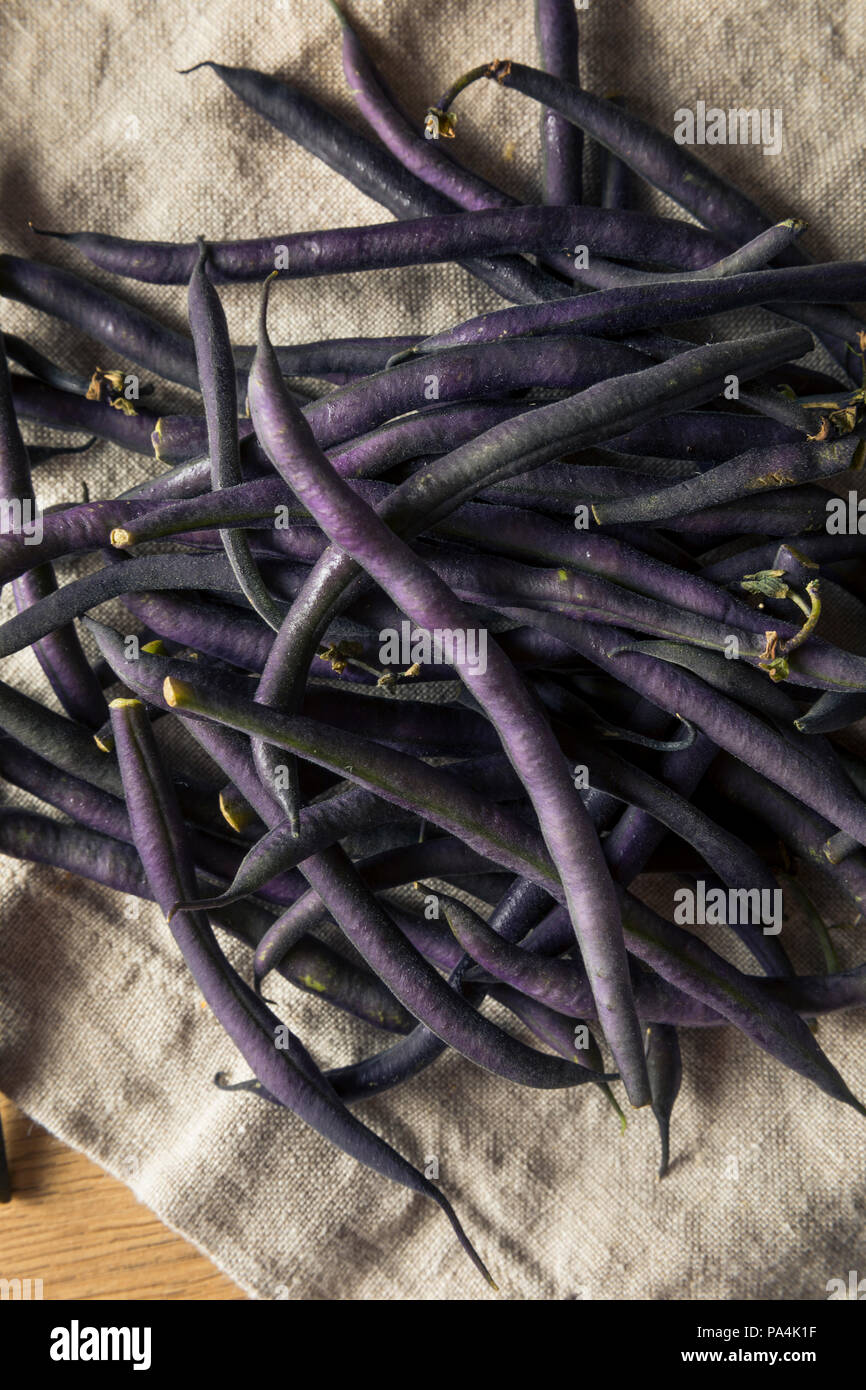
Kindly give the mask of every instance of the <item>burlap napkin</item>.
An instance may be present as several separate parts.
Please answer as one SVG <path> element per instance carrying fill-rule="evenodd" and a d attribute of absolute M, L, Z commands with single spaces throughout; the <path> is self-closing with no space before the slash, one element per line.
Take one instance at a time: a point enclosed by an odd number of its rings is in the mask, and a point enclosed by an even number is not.
<path fill-rule="evenodd" d="M 434 1206 L 358 1167 L 285 1112 L 212 1086 L 215 1071 L 245 1075 L 241 1060 L 200 999 L 156 909 L 51 871 L 3 860 L 0 947 L 0 1085 L 28 1114 L 125 1180 L 164 1221 L 194 1242 L 255 1298 L 462 1299 L 488 1296 Z M 863 1123 L 727 1029 L 683 1036 L 685 1079 L 674 1121 L 674 1164 L 660 1185 L 652 1118 L 635 1113 L 624 1136 L 599 1093 L 520 1093 L 451 1055 L 396 1093 L 365 1103 L 364 1118 L 418 1165 L 437 1157 L 441 1181 L 510 1299 L 826 1298 L 828 1281 L 863 1263 Z M 210 58 L 287 74 L 361 126 L 339 66 L 338 25 L 326 6 L 281 0 L 90 4 L 9 0 L 0 10 L 2 174 L 1 248 L 81 267 L 59 243 L 37 242 L 26 222 L 157 238 L 228 237 L 382 220 L 381 210 L 240 106 L 208 70 L 182 78 L 176 70 Z M 721 145 L 706 153 L 774 213 L 806 217 L 816 254 L 861 257 L 865 9 L 853 0 L 829 8 L 800 0 L 742 6 L 716 0 L 591 0 L 581 16 L 584 82 L 594 91 L 620 90 L 634 109 L 670 132 L 677 108 L 697 104 L 782 108 L 783 152 Z M 464 68 L 496 56 L 535 62 L 531 4 L 479 6 L 440 0 L 394 5 L 372 0 L 351 10 L 396 94 L 416 116 Z M 274 296 L 271 324 L 275 340 L 430 331 L 499 302 L 458 267 L 447 266 L 293 283 Z M 463 100 L 459 153 L 471 165 L 529 201 L 539 197 L 537 109 L 517 95 L 483 83 Z M 278 983 L 279 1006 L 324 1066 L 349 1061 L 382 1045 L 380 1036 Z M 153 473 L 148 461 L 102 446 L 39 473 L 43 503 L 78 497 L 84 478 L 96 498 Z M 112 366 L 103 350 L 36 314 L 3 303 L 2 322 L 79 370 Z M 856 1091 L 866 1092 L 862 1021 L 850 1015 L 821 1022 L 819 1039 Z M 129 285 L 121 292 L 183 328 L 184 290 Z M 256 295 L 246 286 L 224 291 L 233 335 L 251 342 Z M 2 676 L 51 699 L 30 656 L 6 662 Z M 815 945 L 795 922 L 785 940 L 803 967 L 821 968 Z M 193 398 L 172 389 L 160 396 L 171 408 Z M 863 952 L 852 932 L 847 961 Z M 848 909 L 825 904 L 836 920 Z"/>

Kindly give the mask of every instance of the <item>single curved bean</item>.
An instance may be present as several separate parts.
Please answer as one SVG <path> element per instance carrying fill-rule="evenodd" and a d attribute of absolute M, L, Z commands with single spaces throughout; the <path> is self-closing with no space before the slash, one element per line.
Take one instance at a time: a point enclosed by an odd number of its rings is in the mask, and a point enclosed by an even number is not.
<path fill-rule="evenodd" d="M 357 863 L 358 872 L 365 883 L 377 894 L 408 884 L 437 879 L 466 883 L 472 880 L 484 883 L 485 889 L 493 886 L 498 898 L 506 886 L 502 880 L 505 872 L 498 862 L 481 855 L 451 835 L 427 835 L 423 841 L 397 845 L 360 859 Z M 389 818 L 382 833 L 391 841 L 396 835 Z M 402 832 L 396 831 L 399 838 L 403 838 Z"/>
<path fill-rule="evenodd" d="M 655 1023 L 647 1031 L 647 1055 L 652 1095 L 652 1109 L 658 1125 L 661 1143 L 661 1153 L 658 1177 L 663 1178 L 668 1171 L 670 1146 L 669 1139 L 671 1114 L 680 1089 L 682 1078 L 682 1060 L 676 1028 L 672 1025 Z"/>
<path fill-rule="evenodd" d="M 78 776 L 53 764 L 50 760 L 27 748 L 4 732 L 0 737 L 0 777 L 69 815 L 82 825 L 118 839 L 129 839 L 129 824 L 121 799 Z"/>
<path fill-rule="evenodd" d="M 318 894 L 311 888 L 275 919 L 256 947 L 254 962 L 254 986 L 257 993 L 261 993 L 262 982 L 272 968 L 278 968 L 278 963 L 311 928 L 319 924 L 327 914 L 327 909 Z"/>
<path fill-rule="evenodd" d="M 715 539 L 760 533 L 781 537 L 822 530 L 827 523 L 826 490 L 819 486 L 805 483 L 794 489 L 777 491 L 771 498 L 760 495 L 740 501 L 718 504 L 699 512 L 670 521 L 661 521 L 653 524 L 675 531 L 684 543 L 705 547 Z M 629 528 L 632 536 L 636 528 Z"/>
<path fill-rule="evenodd" d="M 850 468 L 853 455 L 860 442 L 849 436 L 825 443 L 804 443 L 792 445 L 780 445 L 771 450 L 755 449 L 702 473 L 698 479 L 685 479 L 661 490 L 649 489 L 630 499 L 625 498 L 595 502 L 591 510 L 599 524 L 638 523 L 670 519 L 700 511 L 710 506 L 820 478 L 831 477 Z"/>
<path fill-rule="evenodd" d="M 686 668 L 709 684 L 736 699 L 780 725 L 790 728 L 797 723 L 798 706 L 785 689 L 767 680 L 751 667 L 741 667 L 716 654 L 682 644 L 664 642 L 636 641 L 628 644 L 628 649 Z M 800 744 L 807 757 L 812 751 L 808 746 Z"/>
<path fill-rule="evenodd" d="M 811 746 L 798 738 L 795 729 L 799 730 L 798 707 L 785 690 L 767 681 L 752 668 L 740 666 L 703 649 L 665 642 L 632 642 L 627 649 L 684 667 L 716 689 L 755 710 L 776 725 L 778 729 L 798 749 L 798 755 L 812 757 L 828 778 L 836 772 L 843 795 L 848 786 L 848 778 L 839 763 L 834 748 L 823 739 L 815 739 Z"/>
<path fill-rule="evenodd" d="M 615 725 L 597 713 L 591 704 L 561 685 L 545 677 L 540 677 L 533 681 L 534 688 L 547 708 L 555 712 L 567 726 L 572 721 L 588 722 L 590 728 L 604 739 L 617 740 L 660 752 L 679 752 L 691 747 L 696 737 L 696 731 L 685 721 L 680 721 L 684 731 L 679 737 L 668 739 L 655 738 L 641 731 L 638 727 L 626 728 Z"/>
<path fill-rule="evenodd" d="M 866 692 L 851 692 L 825 691 L 806 713 L 801 715 L 795 720 L 796 726 L 800 731 L 813 735 L 831 733 L 844 729 L 866 716 Z"/>
<path fill-rule="evenodd" d="M 449 401 L 442 406 L 428 406 L 384 423 L 373 430 L 327 451 L 337 471 L 348 477 L 376 477 L 406 460 L 437 453 L 447 453 L 494 425 L 530 410 L 533 402 L 524 400 L 514 403 L 470 400 Z"/>
<path fill-rule="evenodd" d="M 231 609 L 197 594 L 192 601 L 167 592 L 151 592 L 146 590 L 135 595 L 125 594 L 123 600 L 129 612 L 165 637 L 169 637 L 186 647 L 252 672 L 261 672 L 273 643 L 273 632 L 254 615 Z M 319 671 L 324 669 L 322 662 L 318 662 Z"/>
<path fill-rule="evenodd" d="M 702 318 L 752 305 L 841 303 L 866 297 L 866 270 L 861 262 L 840 262 L 753 271 L 711 280 L 702 279 L 673 281 L 663 278 L 659 284 L 625 286 L 584 295 L 490 311 L 466 320 L 456 327 L 427 337 L 411 351 L 421 356 L 447 348 L 530 335 L 555 334 L 568 331 L 621 333 Z"/>
<path fill-rule="evenodd" d="M 687 222 L 660 219 L 645 213 L 587 207 L 521 205 L 428 215 L 407 221 L 372 224 L 360 227 L 277 234 L 255 239 L 209 242 L 214 283 L 260 282 L 276 268 L 288 279 L 519 253 L 536 253 L 582 244 L 594 251 L 636 260 L 649 260 L 661 233 L 667 238 L 668 254 L 676 264 L 716 250 L 718 245 L 707 233 Z M 194 269 L 198 253 L 195 243 L 140 242 L 98 233 L 66 233 L 62 237 L 98 267 L 138 280 L 164 284 L 187 283 Z M 567 286 L 559 285 L 560 294 L 567 294 Z"/>
<path fill-rule="evenodd" d="M 90 383 L 89 379 L 61 367 L 15 334 L 3 333 L 2 338 L 3 348 L 8 359 L 22 367 L 34 377 L 62 390 L 83 395 L 87 392 Z"/>
<path fill-rule="evenodd" d="M 237 423 L 237 398 L 234 364 L 225 314 L 218 295 L 207 273 L 208 249 L 201 238 L 188 289 L 188 312 L 207 423 L 213 492 L 242 482 Z M 267 624 L 278 631 L 281 624 L 281 611 L 265 586 L 243 531 L 233 528 L 220 530 L 220 538 L 239 586 L 251 606 Z"/>
<path fill-rule="evenodd" d="M 13 374 L 12 379 L 13 399 L 18 416 L 53 429 L 84 433 L 113 441 L 133 452 L 152 457 L 154 452 L 151 437 L 158 418 L 141 407 L 134 416 L 115 409 L 107 403 L 87 399 L 83 396 L 59 389 L 35 378 Z"/>
<path fill-rule="evenodd" d="M 152 894 L 138 854 L 134 847 L 89 829 L 18 808 L 4 807 L 0 809 L 0 853 L 29 862 L 52 866 L 95 881 L 107 887 L 143 898 L 151 898 Z"/>

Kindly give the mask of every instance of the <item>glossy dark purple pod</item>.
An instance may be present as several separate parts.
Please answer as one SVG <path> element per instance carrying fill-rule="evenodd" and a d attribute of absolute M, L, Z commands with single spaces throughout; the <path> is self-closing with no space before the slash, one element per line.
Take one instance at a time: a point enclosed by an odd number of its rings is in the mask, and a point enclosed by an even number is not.
<path fill-rule="evenodd" d="M 500 397 L 511 391 L 538 387 L 580 390 L 639 369 L 648 363 L 646 356 L 635 349 L 597 339 L 565 334 L 534 342 L 516 340 L 476 345 L 467 342 L 462 349 L 410 360 L 332 392 L 303 409 L 320 447 L 327 449 L 349 441 L 399 415 L 421 408 L 434 386 L 441 401 Z"/>
<path fill-rule="evenodd" d="M 670 1118 L 680 1089 L 682 1078 L 682 1060 L 676 1028 L 672 1025 L 655 1023 L 647 1030 L 647 1056 L 652 1094 L 652 1108 L 659 1130 L 661 1145 L 661 1152 L 658 1177 L 665 1177 L 669 1167 L 670 1143 Z"/>
<path fill-rule="evenodd" d="M 184 386 L 199 389 L 192 344 L 188 338 L 163 325 L 143 311 L 67 270 L 19 257 L 3 254 L 0 258 L 0 292 L 6 297 L 52 315 L 155 375 Z"/>
<path fill-rule="evenodd" d="M 188 286 L 188 313 L 207 424 L 212 490 L 216 492 L 242 483 L 240 445 L 237 422 L 238 406 L 234 363 L 226 318 L 219 296 L 210 279 L 207 266 L 209 250 L 201 239 Z M 225 552 L 241 590 L 252 607 L 264 621 L 277 630 L 281 624 L 281 612 L 262 579 L 243 528 L 221 529 L 220 536 Z"/>
<path fill-rule="evenodd" d="M 342 9 L 330 0 L 341 26 L 341 54 L 344 75 L 349 89 L 365 119 L 389 150 L 408 171 L 458 206 L 468 209 L 480 209 L 493 206 L 513 206 L 517 201 L 452 159 L 439 144 L 424 139 L 417 122 L 413 123 L 398 105 Z"/>
<path fill-rule="evenodd" d="M 660 489 L 647 489 L 631 499 L 616 499 L 593 504 L 593 514 L 601 524 L 664 522 L 720 504 L 822 478 L 829 478 L 850 468 L 859 441 L 850 435 L 824 443 L 804 443 L 778 446 L 774 449 L 753 449 L 701 474 L 699 479 L 686 479 Z"/>
<path fill-rule="evenodd" d="M 667 259 L 678 264 L 711 254 L 721 248 L 709 234 L 689 223 L 655 217 L 639 212 L 575 206 L 512 205 L 421 217 L 410 221 L 279 234 L 254 239 L 209 242 L 214 283 L 261 282 L 276 269 L 287 279 L 453 261 L 478 256 L 504 256 L 513 253 L 542 253 L 576 245 L 637 261 L 654 259 L 660 242 L 664 244 Z M 61 237 L 103 270 L 123 265 L 127 277 L 165 284 L 187 283 L 196 264 L 196 243 L 137 242 L 94 232 L 67 233 Z M 561 295 L 569 293 L 566 285 L 559 285 Z"/>
<path fill-rule="evenodd" d="M 547 302 L 495 310 L 471 318 L 454 328 L 427 337 L 412 351 L 422 355 L 470 343 L 498 341 L 506 338 L 574 332 L 620 334 L 673 323 L 696 320 L 755 305 L 822 305 L 866 298 L 866 267 L 859 261 L 759 270 L 714 280 L 697 279 L 686 281 L 662 280 L 661 284 L 626 286 Z"/>

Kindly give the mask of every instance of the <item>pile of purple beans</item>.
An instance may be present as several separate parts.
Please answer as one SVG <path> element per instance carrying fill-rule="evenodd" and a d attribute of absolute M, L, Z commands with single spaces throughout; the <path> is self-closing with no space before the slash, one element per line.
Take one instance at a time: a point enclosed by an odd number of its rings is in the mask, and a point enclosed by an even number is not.
<path fill-rule="evenodd" d="M 577 23 L 571 0 L 536 0 L 540 69 L 497 60 L 467 73 L 428 113 L 403 114 L 342 13 L 342 67 L 372 134 L 365 138 L 283 79 L 211 62 L 189 82 L 214 82 L 387 209 L 393 222 L 236 242 L 142 243 L 97 232 L 56 233 L 101 271 L 154 284 L 188 284 L 188 337 L 83 277 L 41 261 L 0 255 L 0 293 L 86 334 L 135 369 L 69 373 L 19 338 L 6 334 L 0 393 L 1 569 L 18 609 L 0 628 L 0 658 L 31 647 L 64 713 L 0 682 L 0 774 L 62 814 L 0 810 L 0 853 L 58 867 L 158 904 L 199 988 L 253 1074 L 229 1085 L 291 1110 L 359 1162 L 438 1203 L 475 1266 L 491 1280 L 442 1191 L 364 1123 L 364 1101 L 430 1068 L 447 1049 L 516 1085 L 555 1089 L 589 1084 L 656 1115 L 667 1170 L 670 1117 L 682 1080 L 678 1029 L 734 1026 L 804 1080 L 866 1115 L 815 1036 L 817 1015 L 866 1004 L 866 966 L 841 971 L 832 934 L 802 884 L 802 866 L 848 897 L 856 921 L 866 892 L 866 767 L 844 732 L 866 714 L 866 659 L 826 636 L 864 623 L 866 583 L 856 501 L 819 486 L 863 462 L 865 336 L 850 301 L 866 299 L 866 262 L 814 263 L 799 245 L 802 222 L 776 221 L 673 138 L 579 84 Z M 268 335 L 268 296 L 290 296 L 292 278 L 455 260 L 502 298 L 504 306 L 428 337 L 356 338 L 274 347 Z M 476 79 L 518 92 L 541 107 L 545 204 L 525 207 L 444 152 L 470 110 Z M 20 421 L 114 441 L 165 466 L 123 494 L 39 511 L 32 466 L 73 447 L 25 446 Z M 382 1030 L 380 1051 L 327 1072 L 266 1002 L 262 989 L 271 970 L 319 999 L 323 1031 L 338 1009 Z M 217 286 L 240 280 L 261 286 L 258 344 L 232 347 Z M 779 907 L 782 897 L 814 927 L 813 974 L 788 956 Z M 219 778 L 162 755 L 161 721 L 180 721 Z M 769 309 L 764 331 L 722 338 L 716 315 L 745 305 Z M 636 895 L 639 874 L 674 873 L 669 921 Z M 160 380 L 200 391 L 203 414 L 159 415 Z M 692 221 L 634 210 L 642 182 L 668 195 Z M 721 923 L 752 972 L 736 967 L 691 927 Z M 583 198 L 584 144 L 601 150 L 598 201 Z M 58 581 L 57 563 L 88 554 L 102 558 L 87 577 Z M 88 616 L 107 600 L 121 600 L 130 619 L 123 631 Z M 250 970 L 239 974 L 223 953 L 224 932 L 250 947 Z M 801 361 L 822 344 L 830 373 Z M 334 923 L 352 949 L 330 945 Z"/>

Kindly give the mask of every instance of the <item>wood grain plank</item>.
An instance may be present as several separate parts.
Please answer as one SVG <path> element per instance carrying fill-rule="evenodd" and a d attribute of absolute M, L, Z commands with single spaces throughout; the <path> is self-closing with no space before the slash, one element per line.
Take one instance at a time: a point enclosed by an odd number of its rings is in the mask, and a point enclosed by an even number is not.
<path fill-rule="evenodd" d="M 31 1121 L 2 1096 L 0 1106 L 13 1186 L 13 1201 L 0 1208 L 0 1278 L 42 1278 L 44 1300 L 245 1300 L 246 1295 L 188 1242 L 168 1229 L 125 1185 Z"/>

